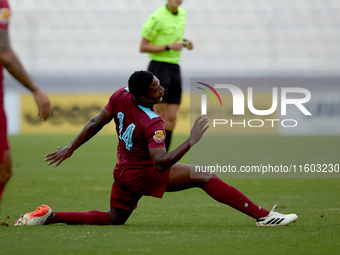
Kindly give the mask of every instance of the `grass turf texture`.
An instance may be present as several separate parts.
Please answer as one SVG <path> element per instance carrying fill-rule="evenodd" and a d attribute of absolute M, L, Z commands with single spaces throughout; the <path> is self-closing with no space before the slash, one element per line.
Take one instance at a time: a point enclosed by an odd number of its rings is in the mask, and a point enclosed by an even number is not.
<path fill-rule="evenodd" d="M 194 189 L 172 193 L 166 193 L 162 199 L 145 197 L 140 200 L 137 208 L 124 226 L 71 226 L 60 224 L 47 226 L 13 227 L 14 222 L 21 214 L 32 211 L 43 203 L 48 204 L 54 211 L 80 211 L 95 210 L 108 211 L 109 199 L 112 182 L 112 170 L 116 161 L 116 137 L 101 135 L 95 137 L 76 151 L 73 156 L 56 168 L 49 166 L 43 161 L 44 155 L 55 150 L 57 146 L 66 146 L 75 136 L 20 136 L 10 137 L 12 151 L 14 175 L 6 188 L 1 207 L 0 222 L 6 223 L 10 226 L 0 225 L 0 254 L 197 254 L 337 254 L 340 249 L 339 239 L 340 207 L 340 179 L 225 179 L 223 180 L 239 189 L 256 203 L 268 209 L 272 207 L 274 203 L 278 203 L 278 211 L 284 213 L 296 213 L 299 217 L 297 223 L 287 227 L 270 227 L 262 228 L 256 227 L 254 220 L 225 205 L 220 204 L 209 197 L 200 189 Z M 340 137 L 299 137 L 299 144 L 306 149 L 317 143 L 317 155 L 329 159 L 329 144 L 339 144 Z M 267 149 L 272 142 L 283 143 L 285 137 L 262 137 L 262 148 L 258 147 L 256 153 L 263 151 L 272 155 L 278 165 L 286 162 L 280 161 L 280 151 Z M 230 145 L 236 150 L 228 150 L 228 158 L 237 157 L 240 151 L 244 152 L 244 148 L 237 147 L 257 137 L 230 137 Z M 187 137 L 183 136 L 174 136 L 173 149 Z M 189 156 L 185 156 L 181 162 L 189 162 Z M 289 157 L 289 149 L 283 148 L 285 152 Z"/>

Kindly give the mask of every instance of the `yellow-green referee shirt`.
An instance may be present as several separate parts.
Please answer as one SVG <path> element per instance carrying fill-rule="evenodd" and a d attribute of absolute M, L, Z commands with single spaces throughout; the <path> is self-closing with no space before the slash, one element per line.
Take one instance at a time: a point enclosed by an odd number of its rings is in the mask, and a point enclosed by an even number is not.
<path fill-rule="evenodd" d="M 168 45 L 172 43 L 177 39 L 179 43 L 183 41 L 183 39 L 186 21 L 186 12 L 183 8 L 179 7 L 178 9 L 178 13 L 174 14 L 168 10 L 167 6 L 164 5 L 151 14 L 143 26 L 141 32 L 142 37 L 147 40 L 153 45 Z M 156 53 L 149 53 L 150 58 L 156 61 L 177 64 L 180 59 L 181 51 L 170 50 Z"/>

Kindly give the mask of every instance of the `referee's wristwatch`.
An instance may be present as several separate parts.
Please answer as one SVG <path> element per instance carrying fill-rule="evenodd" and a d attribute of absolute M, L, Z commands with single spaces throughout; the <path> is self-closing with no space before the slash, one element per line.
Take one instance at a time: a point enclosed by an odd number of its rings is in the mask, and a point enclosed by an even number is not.
<path fill-rule="evenodd" d="M 165 47 L 165 51 L 169 51 L 170 50 L 169 45 L 166 45 Z"/>

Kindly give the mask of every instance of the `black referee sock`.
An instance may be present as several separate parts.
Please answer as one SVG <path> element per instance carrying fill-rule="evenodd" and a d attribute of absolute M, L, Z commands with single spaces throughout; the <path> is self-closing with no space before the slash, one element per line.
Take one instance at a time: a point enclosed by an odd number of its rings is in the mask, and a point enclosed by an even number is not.
<path fill-rule="evenodd" d="M 170 145 L 170 144 L 172 133 L 172 131 L 166 130 L 165 129 L 166 137 L 165 143 L 166 149 L 167 153 Z"/>

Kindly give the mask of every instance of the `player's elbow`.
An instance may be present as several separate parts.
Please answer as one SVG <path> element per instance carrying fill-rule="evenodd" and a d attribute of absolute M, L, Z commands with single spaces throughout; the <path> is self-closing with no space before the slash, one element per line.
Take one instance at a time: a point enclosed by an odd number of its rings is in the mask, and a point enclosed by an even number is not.
<path fill-rule="evenodd" d="M 146 47 L 143 45 L 141 45 L 139 51 L 141 52 L 139 53 L 143 53 L 147 52 Z"/>
<path fill-rule="evenodd" d="M 5 50 L 0 49 L 0 64 L 6 68 L 11 65 L 13 58 L 14 56 L 15 58 L 15 55 L 13 51 L 9 49 Z"/>
<path fill-rule="evenodd" d="M 150 155 L 153 165 L 157 171 L 162 173 L 163 172 L 168 168 L 169 162 L 169 158 L 166 152 L 165 147 L 159 147 L 157 148 L 149 148 L 149 151 Z"/>
<path fill-rule="evenodd" d="M 104 124 L 103 123 L 98 121 L 98 116 L 94 116 L 96 117 L 91 118 L 88 123 L 89 127 L 93 130 L 98 132 L 99 131 L 103 128 Z"/>
<path fill-rule="evenodd" d="M 140 47 L 139 49 L 141 53 L 145 53 L 149 52 L 149 48 L 150 44 L 148 40 L 147 42 L 147 40 L 143 38 L 141 44 L 140 43 Z"/>

